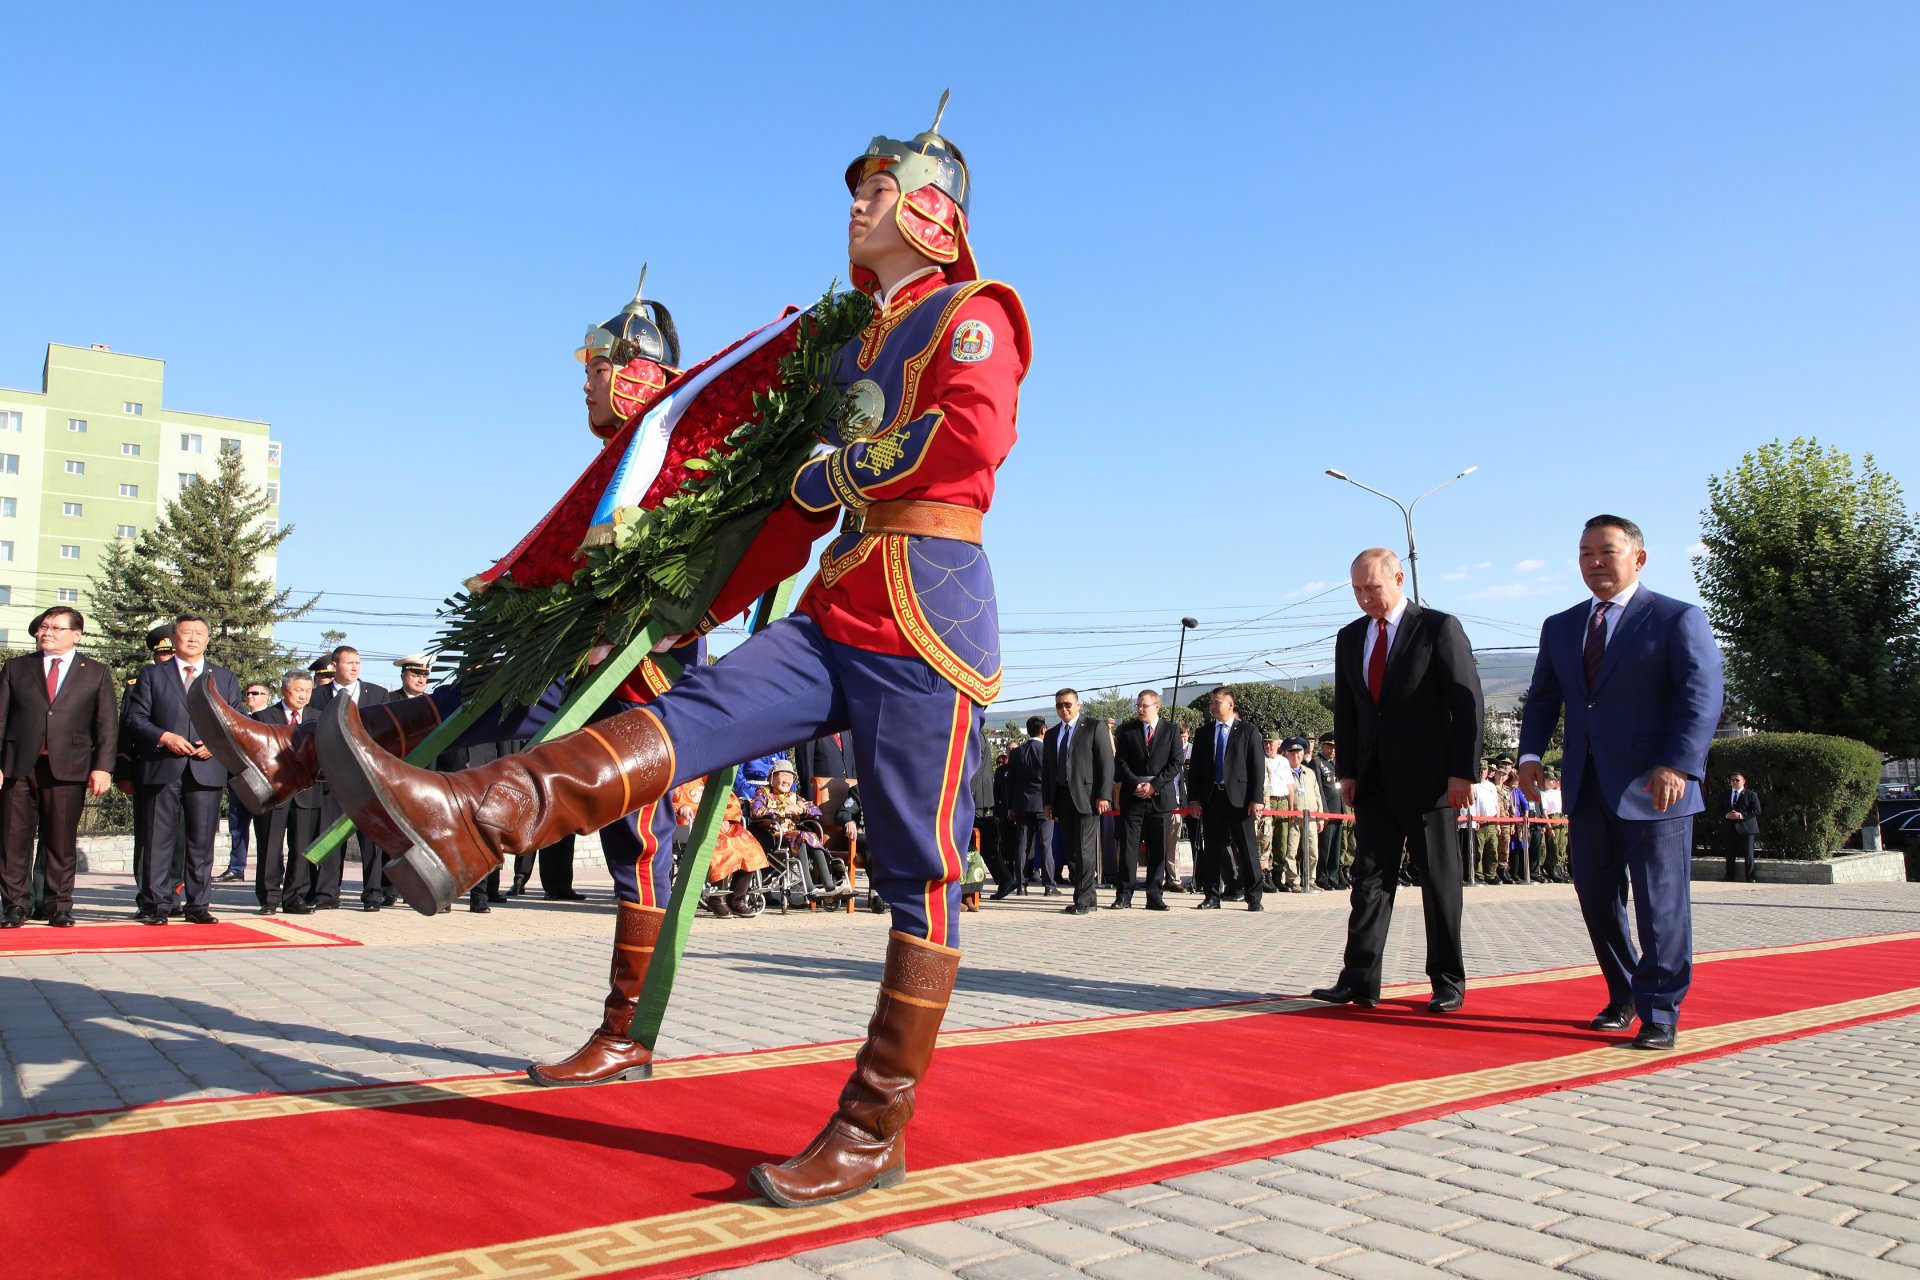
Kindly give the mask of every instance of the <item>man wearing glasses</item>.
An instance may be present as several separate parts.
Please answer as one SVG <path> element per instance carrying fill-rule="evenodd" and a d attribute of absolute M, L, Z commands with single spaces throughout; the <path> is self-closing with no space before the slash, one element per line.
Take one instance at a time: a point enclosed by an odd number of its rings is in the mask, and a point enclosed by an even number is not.
<path fill-rule="evenodd" d="M 117 719 L 111 673 L 104 665 L 74 652 L 85 625 L 78 610 L 58 606 L 44 614 L 37 628 L 38 652 L 9 660 L 0 671 L 0 808 L 4 813 L 4 853 L 0 855 L 0 928 L 21 928 L 28 916 L 32 859 L 39 839 L 46 843 L 45 901 L 51 926 L 72 927 L 71 899 L 77 859 L 77 829 L 86 795 L 103 796 L 110 786 L 117 736 Z"/>
<path fill-rule="evenodd" d="M 254 819 L 234 785 L 229 783 L 227 809 L 230 849 L 229 865 L 217 878 L 217 882 L 238 882 L 245 878 L 249 847 L 249 837 Z M 242 709 L 249 715 L 256 716 L 271 705 L 272 691 L 263 682 L 253 681 L 244 688 Z"/>

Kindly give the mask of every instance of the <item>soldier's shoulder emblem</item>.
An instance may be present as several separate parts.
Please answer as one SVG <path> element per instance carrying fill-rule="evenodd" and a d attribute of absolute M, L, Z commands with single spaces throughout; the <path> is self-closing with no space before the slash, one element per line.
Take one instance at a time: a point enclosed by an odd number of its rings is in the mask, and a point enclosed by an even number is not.
<path fill-rule="evenodd" d="M 993 352 L 994 334 L 990 326 L 980 320 L 970 319 L 962 322 L 955 329 L 950 347 L 950 356 L 955 362 L 970 363 L 986 360 Z"/>

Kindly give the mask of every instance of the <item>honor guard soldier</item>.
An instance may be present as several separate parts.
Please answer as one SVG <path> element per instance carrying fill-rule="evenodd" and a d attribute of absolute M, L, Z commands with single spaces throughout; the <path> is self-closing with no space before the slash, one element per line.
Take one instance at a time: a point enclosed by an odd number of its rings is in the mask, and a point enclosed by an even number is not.
<path fill-rule="evenodd" d="M 670 805 L 649 803 L 603 827 L 600 839 L 619 903 L 607 996 L 600 1024 L 581 1048 L 559 1062 L 530 1064 L 529 1079 L 545 1086 L 579 1086 L 648 1075 L 652 1054 L 627 1034 L 660 929 L 670 885 L 674 820 Z M 584 366 L 588 429 L 604 444 L 650 407 L 661 390 L 679 373 L 680 345 L 671 314 L 661 302 L 643 297 L 645 267 L 634 297 L 608 321 L 590 327 L 574 357 Z M 207 722 L 202 735 L 236 775 L 236 786 L 258 812 L 270 809 L 312 784 L 319 773 L 313 721 L 295 729 L 254 724 L 226 709 L 204 704 L 195 711 Z M 456 681 L 430 691 L 430 655 L 414 654 L 399 659 L 404 696 L 358 710 L 367 731 L 384 749 L 403 756 L 459 707 L 462 695 Z M 443 753 L 441 760 L 466 760 L 468 751 L 482 751 L 536 734 L 564 702 L 566 686 L 558 681 L 535 706 L 486 715 Z M 609 716 L 649 702 L 669 685 L 662 662 L 650 656 L 637 666 L 600 714 Z M 695 637 L 670 655 L 686 670 L 704 661 L 705 639 Z M 374 815 L 354 815 L 386 846 L 404 848 Z M 475 883 L 471 911 L 490 911 L 484 877 Z M 315 661 L 316 680 L 333 677 L 330 658 Z"/>
<path fill-rule="evenodd" d="M 957 973 L 959 902 L 983 709 L 999 693 L 1001 666 L 994 588 L 980 533 L 998 467 L 1014 443 L 1018 388 L 1031 359 L 1026 313 L 1011 287 L 979 278 L 968 238 L 969 173 L 959 151 L 936 125 L 906 142 L 880 136 L 846 168 L 853 281 L 875 299 L 872 323 L 837 355 L 837 376 L 848 389 L 836 420 L 718 596 L 705 624 L 731 617 L 804 564 L 811 544 L 838 524 L 796 612 L 755 635 L 715 665 L 695 669 L 653 703 L 489 765 L 446 776 L 409 767 L 380 748 L 348 708 L 320 734 L 325 769 L 356 811 L 386 817 L 407 836 L 421 881 L 457 893 L 509 857 L 603 825 L 689 779 L 827 733 L 851 729 L 872 852 L 870 880 L 893 914 L 878 1003 L 834 1114 L 796 1158 L 752 1170 L 753 1186 L 782 1207 L 814 1205 L 897 1184 L 907 1173 L 903 1137 Z"/>
<path fill-rule="evenodd" d="M 1346 888 L 1351 884 L 1347 869 L 1351 855 L 1344 856 L 1344 821 L 1327 820 L 1321 830 L 1319 840 L 1319 887 L 1326 889 Z M 1329 731 L 1318 738 L 1319 753 L 1311 758 L 1310 764 L 1319 783 L 1324 810 L 1329 813 L 1343 813 L 1347 810 L 1339 794 L 1335 761 L 1337 746 L 1335 735 Z"/>

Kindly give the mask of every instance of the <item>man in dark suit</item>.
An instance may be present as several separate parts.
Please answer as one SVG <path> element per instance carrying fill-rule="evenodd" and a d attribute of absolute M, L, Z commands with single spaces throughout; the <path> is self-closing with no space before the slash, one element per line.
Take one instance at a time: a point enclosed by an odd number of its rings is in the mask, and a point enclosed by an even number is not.
<path fill-rule="evenodd" d="M 1735 773 L 1730 776 L 1725 811 L 1723 816 L 1727 881 L 1735 880 L 1737 863 L 1743 859 L 1746 880 L 1754 883 L 1757 879 L 1755 845 L 1762 808 L 1759 796 L 1749 788 L 1743 774 Z"/>
<path fill-rule="evenodd" d="M 1114 771 L 1120 785 L 1120 881 L 1114 908 L 1131 907 L 1138 852 L 1144 834 L 1146 849 L 1147 910 L 1165 911 L 1164 876 L 1169 853 L 1170 817 L 1174 796 L 1174 783 L 1183 768 L 1180 736 L 1171 723 L 1160 717 L 1161 699 L 1154 690 L 1142 690 L 1136 698 L 1137 717 L 1124 723 L 1116 733 Z"/>
<path fill-rule="evenodd" d="M 184 919 L 193 924 L 214 923 L 209 903 L 215 830 L 218 824 L 220 799 L 230 775 L 195 736 L 185 694 L 196 679 L 211 679 L 223 699 L 238 700 L 240 685 L 231 671 L 205 660 L 211 625 L 201 615 L 181 614 L 173 624 L 174 661 L 145 666 L 138 675 L 127 706 L 126 728 L 141 750 L 134 769 L 137 796 L 143 801 L 141 817 L 146 829 L 146 863 L 141 869 L 136 920 L 144 924 L 165 924 L 172 885 L 170 856 L 179 830 L 184 829 L 187 840 Z"/>
<path fill-rule="evenodd" d="M 1428 1011 L 1444 1014 L 1462 1007 L 1466 979 L 1461 939 L 1462 879 L 1454 811 L 1469 804 L 1481 754 L 1484 700 L 1472 653 L 1458 619 L 1407 599 L 1399 558 L 1387 549 L 1363 551 L 1351 565 L 1351 584 L 1364 616 L 1343 627 L 1335 638 L 1335 724 L 1339 751 L 1334 761 L 1341 798 L 1356 816 L 1348 935 L 1342 971 L 1334 987 L 1314 990 L 1314 998 L 1369 1007 L 1378 1004 L 1384 948 L 1405 848 L 1418 865 L 1432 996 Z"/>
<path fill-rule="evenodd" d="M 1008 803 L 1015 830 L 1013 876 L 1019 892 L 1024 893 L 1028 868 L 1035 859 L 1040 862 L 1047 895 L 1056 893 L 1052 850 L 1053 824 L 1046 814 L 1047 802 L 1045 789 L 1044 748 L 1045 721 L 1034 715 L 1025 723 L 1029 738 L 1013 751 L 1009 763 Z M 1004 892 L 996 892 L 995 899 L 1004 896 Z"/>
<path fill-rule="evenodd" d="M 1063 912 L 1077 917 L 1093 913 L 1097 906 L 1099 817 L 1111 809 L 1110 795 L 1114 779 L 1112 742 L 1106 722 L 1082 718 L 1077 691 L 1062 688 L 1056 695 L 1056 710 L 1061 722 L 1046 731 L 1042 745 L 1043 793 L 1046 799 L 1045 816 L 1058 825 L 1063 858 L 1072 861 L 1075 900 Z"/>
<path fill-rule="evenodd" d="M 361 679 L 361 654 L 351 646 L 341 645 L 333 650 L 326 665 L 331 671 L 331 681 L 319 683 L 318 672 L 311 706 L 316 715 L 325 715 L 334 700 L 345 696 L 363 708 L 387 701 L 388 689 L 373 682 Z M 385 880 L 386 854 L 364 832 L 354 832 L 362 871 L 361 910 L 372 912 L 393 903 L 396 896 Z M 319 910 L 339 906 L 343 865 L 343 853 L 335 851 L 318 866 L 314 890 L 314 904 Z M 324 788 L 319 830 L 328 830 L 345 813 L 333 799 L 331 790 Z"/>
<path fill-rule="evenodd" d="M 271 915 L 281 908 L 291 914 L 307 914 L 314 910 L 312 901 L 316 870 L 304 855 L 319 834 L 324 787 L 316 785 L 295 793 L 288 802 L 254 818 L 256 848 L 254 886 L 260 915 Z M 309 717 L 313 683 L 310 671 L 294 668 L 283 674 L 280 686 L 281 702 L 254 713 L 253 718 L 265 724 L 297 726 Z"/>
<path fill-rule="evenodd" d="M 32 865 L 37 841 L 46 849 L 44 902 L 49 925 L 72 927 L 71 897 L 77 860 L 76 834 L 86 794 L 101 796 L 110 788 L 117 737 L 117 715 L 111 672 L 103 664 L 74 652 L 84 630 L 84 619 L 77 609 L 57 605 L 43 614 L 36 629 L 39 652 L 9 660 L 0 671 L 0 800 L 4 809 L 4 845 L 0 847 L 0 928 L 20 927 L 29 916 Z"/>
<path fill-rule="evenodd" d="M 1642 1024 L 1634 1048 L 1672 1050 L 1677 1040 L 1678 1009 L 1690 985 L 1692 953 L 1690 888 L 1693 815 L 1702 812 L 1706 756 L 1724 701 L 1721 660 L 1702 610 L 1650 591 L 1638 581 L 1647 557 L 1642 532 L 1632 521 L 1609 514 L 1588 520 L 1580 541 L 1578 561 L 1592 598 L 1546 620 L 1522 723 L 1520 781 L 1530 798 L 1539 796 L 1541 760 L 1561 711 L 1565 711 L 1563 775 L 1573 880 L 1608 992 L 1608 1005 L 1589 1024 L 1596 1030 L 1626 1030 L 1637 1016 Z M 1642 950 L 1636 953 L 1625 910 L 1630 883 Z"/>
<path fill-rule="evenodd" d="M 1265 752 L 1263 735 L 1249 722 L 1239 719 L 1233 692 L 1222 686 L 1213 691 L 1210 702 L 1211 721 L 1193 733 L 1187 773 L 1189 803 L 1197 803 L 1202 810 L 1203 846 L 1196 857 L 1195 886 L 1204 896 L 1197 909 L 1220 909 L 1225 874 L 1230 870 L 1243 888 L 1248 911 L 1262 911 L 1263 880 L 1259 854 L 1256 818 L 1265 796 Z"/>

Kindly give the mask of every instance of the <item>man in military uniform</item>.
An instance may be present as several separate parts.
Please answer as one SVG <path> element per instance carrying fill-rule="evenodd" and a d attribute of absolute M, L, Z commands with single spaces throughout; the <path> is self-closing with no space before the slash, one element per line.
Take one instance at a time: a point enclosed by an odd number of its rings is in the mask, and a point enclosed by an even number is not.
<path fill-rule="evenodd" d="M 600 1024 L 582 1047 L 558 1062 L 531 1064 L 527 1073 L 535 1084 L 574 1087 L 648 1075 L 652 1054 L 627 1034 L 659 932 L 670 883 L 674 821 L 670 806 L 650 802 L 604 827 L 600 840 L 619 900 L 608 994 Z M 585 368 L 584 392 L 589 429 L 603 444 L 617 437 L 626 424 L 646 411 L 679 370 L 680 346 L 671 314 L 661 302 L 643 297 L 645 268 L 634 297 L 611 319 L 589 328 L 575 357 Z M 313 728 L 264 730 L 204 701 L 194 710 L 212 750 L 235 771 L 237 785 L 257 812 L 283 803 L 319 775 Z M 457 681 L 430 691 L 431 665 L 428 654 L 400 658 L 404 696 L 366 707 L 365 727 L 385 749 L 404 755 L 458 708 L 463 697 Z M 545 726 L 566 698 L 567 685 L 557 681 L 533 707 L 492 711 L 468 729 L 436 762 L 442 769 L 487 763 Z M 664 664 L 651 656 L 640 662 L 599 715 L 612 715 L 646 703 L 669 686 Z M 473 884 L 468 909 L 484 914 L 502 900 L 497 869 Z M 406 847 L 382 814 L 355 815 L 377 844 L 397 849 Z M 704 661 L 704 640 L 695 638 L 670 655 L 685 669 Z M 569 886 L 571 877 L 571 832 L 565 854 Z M 332 677 L 330 657 L 313 666 Z M 558 893 L 542 872 L 550 897 L 579 895 Z"/>
<path fill-rule="evenodd" d="M 1289 738 L 1281 746 L 1291 784 L 1290 806 L 1302 816 L 1282 820 L 1284 836 L 1275 843 L 1276 871 L 1284 871 L 1287 883 L 1297 883 L 1299 893 L 1320 892 L 1316 874 L 1318 850 L 1319 820 L 1308 815 L 1324 811 L 1317 773 L 1306 765 L 1307 739 Z"/>
<path fill-rule="evenodd" d="M 1325 889 L 1350 888 L 1350 855 L 1346 850 L 1344 821 L 1326 820 L 1320 834 L 1318 886 Z M 1339 794 L 1336 764 L 1337 745 L 1335 735 L 1327 732 L 1318 739 L 1318 753 L 1311 758 L 1310 766 L 1319 782 L 1324 811 L 1330 813 L 1346 813 L 1346 807 Z"/>
<path fill-rule="evenodd" d="M 876 300 L 871 326 L 840 352 L 835 376 L 849 386 L 837 421 L 719 594 L 706 623 L 728 618 L 803 565 L 811 544 L 844 518 L 795 614 L 766 628 L 715 665 L 695 670 L 653 703 L 487 766 L 447 776 L 414 769 L 381 751 L 350 712 L 322 729 L 325 769 L 356 812 L 386 812 L 415 847 L 407 857 L 423 880 L 457 892 L 509 856 L 606 823 L 682 781 L 823 733 L 851 728 L 872 852 L 870 881 L 893 914 L 878 1004 L 833 1118 L 798 1157 L 751 1171 L 754 1187 L 781 1206 L 813 1205 L 900 1183 L 906 1173 L 902 1135 L 958 970 L 959 887 L 973 808 L 967 797 L 984 707 L 998 695 L 1001 675 L 995 595 L 979 532 L 998 466 L 1013 445 L 1018 388 L 1031 358 L 1025 311 L 1010 287 L 978 278 L 967 236 L 968 176 L 960 151 L 937 133 L 937 125 L 906 143 L 880 136 L 847 169 L 853 280 Z"/>

